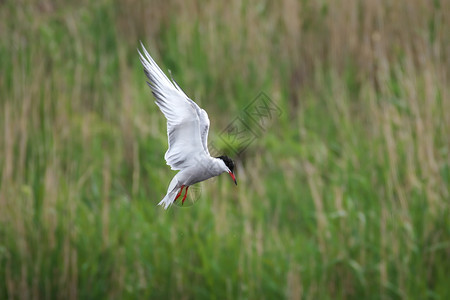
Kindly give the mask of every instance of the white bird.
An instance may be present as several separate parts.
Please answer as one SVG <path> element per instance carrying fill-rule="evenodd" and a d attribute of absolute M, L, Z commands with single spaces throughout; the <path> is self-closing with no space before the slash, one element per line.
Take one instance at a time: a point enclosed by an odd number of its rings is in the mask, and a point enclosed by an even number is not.
<path fill-rule="evenodd" d="M 234 173 L 234 163 L 228 156 L 211 157 L 207 145 L 207 141 L 210 123 L 207 113 L 185 94 L 173 79 L 169 80 L 155 62 L 141 43 L 144 55 L 138 50 L 141 62 L 145 73 L 149 80 L 147 83 L 156 99 L 156 103 L 167 120 L 168 149 L 165 155 L 165 160 L 172 170 L 180 170 L 171 181 L 166 195 L 159 204 L 166 209 L 178 199 L 185 187 L 185 194 L 182 200 L 182 205 L 185 200 L 189 186 L 227 172 L 237 185 Z"/>

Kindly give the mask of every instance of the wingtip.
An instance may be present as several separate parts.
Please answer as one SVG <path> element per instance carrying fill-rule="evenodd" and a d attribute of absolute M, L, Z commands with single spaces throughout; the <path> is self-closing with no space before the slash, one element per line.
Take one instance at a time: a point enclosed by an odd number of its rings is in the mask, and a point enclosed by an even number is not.
<path fill-rule="evenodd" d="M 144 46 L 141 40 L 139 40 L 140 47 L 143 48 L 144 48 Z M 137 48 L 138 53 L 142 56 L 139 46 Z"/>

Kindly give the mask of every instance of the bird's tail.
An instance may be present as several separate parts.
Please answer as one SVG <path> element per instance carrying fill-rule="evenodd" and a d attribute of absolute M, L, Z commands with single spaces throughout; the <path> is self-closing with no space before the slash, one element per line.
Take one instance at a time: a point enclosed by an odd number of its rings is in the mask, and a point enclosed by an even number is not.
<path fill-rule="evenodd" d="M 167 193 L 165 196 L 158 204 L 159 205 L 163 206 L 164 209 L 166 209 L 172 205 L 174 201 L 177 194 L 178 190 L 180 187 L 177 180 L 176 175 L 172 180 L 167 191 Z"/>
<path fill-rule="evenodd" d="M 176 190 L 174 190 L 172 191 L 167 193 L 166 196 L 157 204 L 163 206 L 164 209 L 166 209 L 173 204 L 174 200 L 176 196 Z"/>

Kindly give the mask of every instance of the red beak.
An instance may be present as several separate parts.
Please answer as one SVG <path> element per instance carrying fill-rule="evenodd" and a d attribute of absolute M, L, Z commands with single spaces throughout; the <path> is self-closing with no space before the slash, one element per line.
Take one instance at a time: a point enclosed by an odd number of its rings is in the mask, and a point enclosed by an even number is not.
<path fill-rule="evenodd" d="M 234 174 L 232 173 L 234 172 L 229 171 L 231 172 L 228 172 L 236 185 L 237 185 L 237 182 Z"/>

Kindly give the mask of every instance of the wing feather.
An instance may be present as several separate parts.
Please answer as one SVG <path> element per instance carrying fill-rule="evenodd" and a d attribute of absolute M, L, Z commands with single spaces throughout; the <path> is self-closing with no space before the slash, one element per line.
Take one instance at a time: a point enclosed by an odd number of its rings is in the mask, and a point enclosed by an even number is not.
<path fill-rule="evenodd" d="M 209 119 L 207 113 L 186 95 L 174 80 L 170 81 L 166 75 L 161 70 L 141 43 L 143 54 L 138 50 L 141 62 L 144 68 L 144 71 L 149 81 L 147 83 L 151 89 L 153 94 L 156 99 L 156 103 L 167 120 L 167 125 L 168 141 L 169 147 L 165 155 L 166 163 L 174 170 L 180 170 L 190 166 L 196 163 L 195 157 L 203 152 L 209 155 L 207 147 L 207 138 L 209 130 Z"/>

